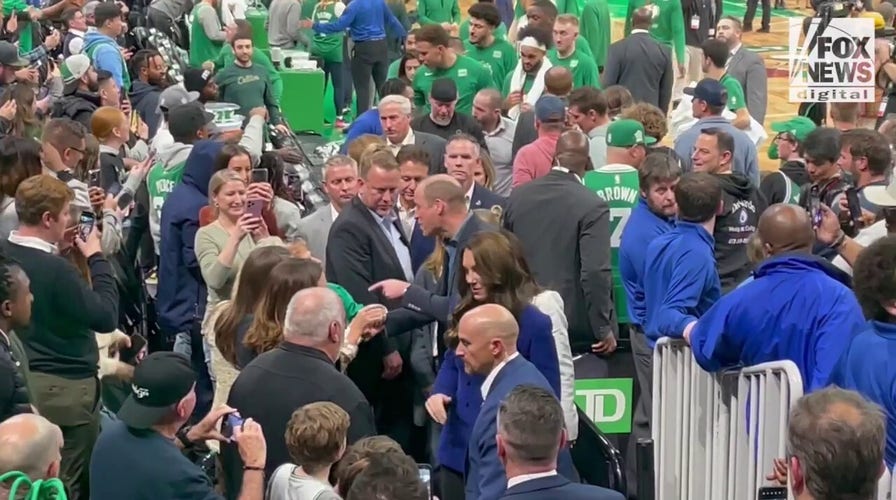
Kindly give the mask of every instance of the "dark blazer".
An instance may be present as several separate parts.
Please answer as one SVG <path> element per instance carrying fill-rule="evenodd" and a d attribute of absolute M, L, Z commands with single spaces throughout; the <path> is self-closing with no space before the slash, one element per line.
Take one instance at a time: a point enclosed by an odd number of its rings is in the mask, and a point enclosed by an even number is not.
<path fill-rule="evenodd" d="M 524 146 L 536 140 L 538 136 L 535 126 L 535 116 L 534 111 L 530 110 L 529 111 L 521 112 L 517 118 L 515 131 L 512 144 L 512 158 L 515 158 L 519 150 Z"/>
<path fill-rule="evenodd" d="M 470 210 L 481 209 L 490 209 L 494 206 L 500 206 L 504 210 L 507 199 L 499 195 L 482 186 L 475 184 L 471 198 L 469 208 Z"/>
<path fill-rule="evenodd" d="M 443 126 L 433 122 L 429 114 L 419 116 L 413 119 L 411 125 L 416 134 L 419 131 L 438 136 L 448 141 L 451 137 L 459 133 L 463 133 L 471 136 L 477 141 L 482 149 L 488 152 L 488 147 L 486 142 L 484 133 L 479 123 L 471 116 L 467 114 L 456 111 L 451 120 L 447 125 Z"/>
<path fill-rule="evenodd" d="M 414 130 L 414 144 L 429 153 L 430 161 L 429 175 L 433 175 L 447 172 L 444 163 L 445 149 L 447 141 L 441 137 L 431 134 Z"/>
<path fill-rule="evenodd" d="M 597 486 L 575 483 L 571 482 L 561 475 L 557 475 L 525 481 L 507 489 L 502 499 L 525 500 L 549 500 L 553 499 L 574 500 L 624 500 L 624 496 L 618 492 Z"/>
<path fill-rule="evenodd" d="M 674 78 L 671 48 L 656 41 L 647 33 L 637 32 L 610 45 L 603 75 L 601 81 L 603 88 L 613 85 L 621 85 L 629 89 L 635 101 L 653 104 L 665 112 L 669 109 Z"/>
<path fill-rule="evenodd" d="M 414 220 L 410 241 L 410 252 L 413 272 L 414 270 L 415 276 L 421 266 L 432 253 L 435 247 L 435 238 L 423 235 L 418 223 Z"/>
<path fill-rule="evenodd" d="M 351 444 L 364 437 L 377 434 L 370 405 L 356 385 L 337 369 L 332 361 L 321 350 L 284 342 L 278 347 L 260 355 L 241 370 L 233 385 L 227 403 L 238 410 L 243 418 L 253 418 L 261 425 L 269 437 L 267 449 L 266 476 L 269 477 L 278 466 L 291 461 L 283 436 L 292 413 L 298 408 L 309 403 L 327 401 L 334 403 L 348 413 L 350 420 L 346 443 Z M 239 492 L 242 474 L 242 463 L 234 446 L 222 446 L 222 461 L 230 491 Z"/>
<path fill-rule="evenodd" d="M 339 216 L 330 227 L 326 251 L 326 275 L 328 281 L 343 286 L 358 303 L 366 305 L 380 303 L 390 308 L 396 307 L 398 303 L 385 303 L 378 294 L 368 291 L 369 286 L 386 279 L 407 280 L 394 249 L 376 220 L 359 198 L 354 198 L 351 203 L 345 206 Z M 381 386 L 382 358 L 398 349 L 394 338 L 378 334 L 369 341 L 361 344 L 356 359 L 349 365 L 347 373 L 357 383 L 368 399 L 375 400 Z M 395 224 L 405 245 L 409 244 L 396 216 Z"/>
<path fill-rule="evenodd" d="M 749 114 L 759 123 L 763 123 L 767 110 L 767 90 L 768 80 L 766 66 L 761 56 L 742 45 L 730 59 L 728 64 L 727 73 L 738 81 L 742 85 Z"/>
<path fill-rule="evenodd" d="M 613 303 L 610 252 L 610 217 L 607 203 L 583 185 L 576 174 L 553 170 L 546 175 L 514 189 L 508 200 L 504 214 L 504 227 L 514 233 L 521 241 L 528 262 L 539 284 L 560 294 L 564 301 L 571 347 L 574 355 L 589 352 L 592 344 L 612 331 L 616 322 Z"/>
<path fill-rule="evenodd" d="M 496 422 L 498 409 L 503 399 L 516 387 L 522 385 L 530 385 L 553 391 L 545 378 L 532 363 L 519 355 L 502 367 L 495 377 L 487 395 L 484 400 L 470 436 L 467 458 L 465 480 L 466 498 L 480 500 L 499 500 L 505 492 L 507 482 L 504 468 L 498 457 L 496 441 L 497 427 Z M 575 477 L 572 461 L 568 448 L 563 447 L 558 458 L 558 472 L 569 477 Z"/>

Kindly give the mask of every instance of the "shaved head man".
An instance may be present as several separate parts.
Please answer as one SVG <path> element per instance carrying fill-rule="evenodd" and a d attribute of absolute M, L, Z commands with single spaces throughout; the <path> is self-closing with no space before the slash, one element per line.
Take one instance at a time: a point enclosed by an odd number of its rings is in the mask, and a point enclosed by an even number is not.
<path fill-rule="evenodd" d="M 577 130 L 570 130 L 561 134 L 558 140 L 555 155 L 555 164 L 566 168 L 575 173 L 580 177 L 583 177 L 585 172 L 591 169 L 591 165 L 589 157 L 590 145 L 587 135 Z"/>
<path fill-rule="evenodd" d="M 58 477 L 61 460 L 61 449 L 63 445 L 63 436 L 60 428 L 41 416 L 33 414 L 19 414 L 0 423 L 0 475 L 13 471 L 22 472 L 33 481 Z M 8 485 L 0 484 L 0 498 L 6 498 Z"/>
<path fill-rule="evenodd" d="M 455 178 L 447 174 L 441 174 L 426 178 L 415 190 L 416 218 L 422 232 L 426 236 L 434 236 L 450 238 L 454 236 L 466 220 L 468 215 L 464 190 Z"/>
<path fill-rule="evenodd" d="M 457 356 L 462 359 L 465 372 L 469 374 L 488 375 L 492 370 L 517 352 L 516 344 L 519 333 L 519 327 L 516 320 L 511 312 L 502 306 L 495 304 L 485 304 L 469 311 L 461 319 L 458 326 L 458 345 L 456 351 Z"/>
<path fill-rule="evenodd" d="M 760 217 L 756 236 L 761 240 L 764 255 L 767 257 L 789 252 L 811 253 L 815 237 L 810 218 L 807 211 L 798 205 L 780 203 L 768 207 Z"/>
<path fill-rule="evenodd" d="M 569 69 L 561 66 L 554 66 L 545 72 L 545 93 L 559 97 L 567 97 L 572 90 L 573 86 L 573 76 Z"/>

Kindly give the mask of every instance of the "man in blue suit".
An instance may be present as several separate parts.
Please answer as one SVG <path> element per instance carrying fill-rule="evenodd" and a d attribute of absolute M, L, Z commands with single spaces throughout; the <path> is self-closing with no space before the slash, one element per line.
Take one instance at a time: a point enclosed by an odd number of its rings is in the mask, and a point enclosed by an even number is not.
<path fill-rule="evenodd" d="M 484 401 L 470 436 L 466 462 L 465 488 L 467 500 L 499 500 L 507 489 L 507 479 L 496 441 L 498 410 L 502 400 L 519 385 L 528 385 L 543 389 L 553 395 L 551 386 L 535 366 L 518 354 L 516 347 L 519 327 L 512 313 L 502 306 L 495 304 L 486 304 L 468 311 L 459 322 L 457 356 L 462 359 L 466 373 L 487 376 L 481 387 Z M 564 446 L 559 451 L 558 469 L 565 477 L 576 477 L 568 447 Z M 557 423 L 563 425 L 562 411 Z"/>
<path fill-rule="evenodd" d="M 535 386 L 521 385 L 513 389 L 499 406 L 497 417 L 497 452 L 506 472 L 507 488 L 502 499 L 527 500 L 557 499 L 572 500 L 624 500 L 623 494 L 597 486 L 573 483 L 557 473 L 558 453 L 566 446 L 567 432 L 563 426 L 563 414 L 561 406 L 550 391 Z"/>

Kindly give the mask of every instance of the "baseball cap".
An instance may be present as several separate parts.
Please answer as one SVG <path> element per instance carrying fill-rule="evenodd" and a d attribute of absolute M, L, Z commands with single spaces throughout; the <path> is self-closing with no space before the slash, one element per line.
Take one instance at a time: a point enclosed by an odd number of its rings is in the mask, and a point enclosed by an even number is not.
<path fill-rule="evenodd" d="M 174 107 L 169 110 L 168 115 L 169 132 L 175 137 L 181 137 L 193 135 L 203 127 L 213 122 L 215 115 L 205 110 L 201 103 L 195 102 L 189 102 Z"/>
<path fill-rule="evenodd" d="M 894 177 L 887 186 L 875 185 L 866 186 L 861 192 L 869 203 L 882 207 L 896 207 L 896 177 Z"/>
<path fill-rule="evenodd" d="M 566 106 L 564 102 L 561 98 L 551 95 L 543 95 L 535 102 L 535 116 L 538 121 L 542 123 L 549 123 L 564 122 L 566 117 Z"/>
<path fill-rule="evenodd" d="M 446 78 L 441 78 L 433 81 L 430 91 L 430 96 L 433 100 L 444 103 L 449 103 L 457 100 L 457 88 L 455 83 L 453 80 Z"/>
<path fill-rule="evenodd" d="M 630 119 L 619 119 L 610 123 L 607 130 L 606 141 L 607 146 L 625 148 L 637 145 L 651 145 L 656 143 L 656 139 L 646 135 L 643 125 L 638 121 Z"/>
<path fill-rule="evenodd" d="M 179 402 L 193 390 L 196 378 L 189 359 L 182 354 L 171 352 L 156 352 L 148 356 L 135 368 L 131 388 L 131 393 L 118 412 L 118 417 L 129 427 L 137 429 L 146 429 L 154 425 L 171 410 L 172 406 Z"/>
<path fill-rule="evenodd" d="M 704 101 L 711 106 L 724 106 L 727 102 L 727 92 L 723 85 L 716 80 L 709 78 L 704 78 L 693 88 L 690 87 L 683 89 L 684 94 L 692 96 L 697 99 Z"/>
<path fill-rule="evenodd" d="M 66 58 L 60 66 L 60 72 L 64 83 L 67 84 L 75 82 L 87 73 L 91 65 L 89 57 L 83 54 L 75 54 Z"/>
<path fill-rule="evenodd" d="M 793 136 L 796 140 L 801 142 L 818 126 L 810 119 L 803 116 L 797 116 L 788 120 L 771 123 L 771 130 L 777 133 L 788 133 Z"/>
<path fill-rule="evenodd" d="M 188 92 L 184 86 L 180 85 L 172 85 L 163 90 L 160 94 L 159 99 L 159 107 L 163 110 L 167 111 L 181 105 L 196 101 L 199 96 L 199 92 Z"/>
<path fill-rule="evenodd" d="M 29 65 L 29 61 L 19 56 L 18 48 L 13 44 L 7 41 L 0 41 L 0 65 L 12 67 L 24 67 Z"/>
<path fill-rule="evenodd" d="M 184 73 L 183 87 L 189 92 L 194 92 L 198 94 L 208 83 L 214 75 L 212 71 L 199 68 L 188 68 Z"/>

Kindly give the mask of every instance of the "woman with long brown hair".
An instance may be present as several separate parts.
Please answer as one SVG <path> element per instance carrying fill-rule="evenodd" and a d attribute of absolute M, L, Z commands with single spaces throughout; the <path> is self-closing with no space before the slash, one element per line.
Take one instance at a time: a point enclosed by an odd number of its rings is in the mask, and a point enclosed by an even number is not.
<path fill-rule="evenodd" d="M 458 273 L 458 292 L 461 298 L 452 315 L 451 323 L 455 328 L 465 313 L 483 304 L 491 303 L 501 305 L 509 310 L 516 318 L 520 328 L 517 344 L 518 353 L 534 364 L 548 381 L 559 399 L 562 395 L 558 355 L 552 333 L 552 320 L 530 302 L 541 292 L 525 266 L 515 256 L 511 235 L 498 232 L 481 232 L 472 237 L 462 254 L 462 273 Z M 453 498 L 463 490 L 463 473 L 468 440 L 482 403 L 481 386 L 485 377 L 467 374 L 464 369 L 462 359 L 455 357 L 454 350 L 448 348 L 426 405 L 427 411 L 434 420 L 443 425 L 437 454 L 438 462 L 444 471 L 442 476 L 443 497 Z M 448 331 L 449 344 L 457 343 L 454 333 Z"/>

